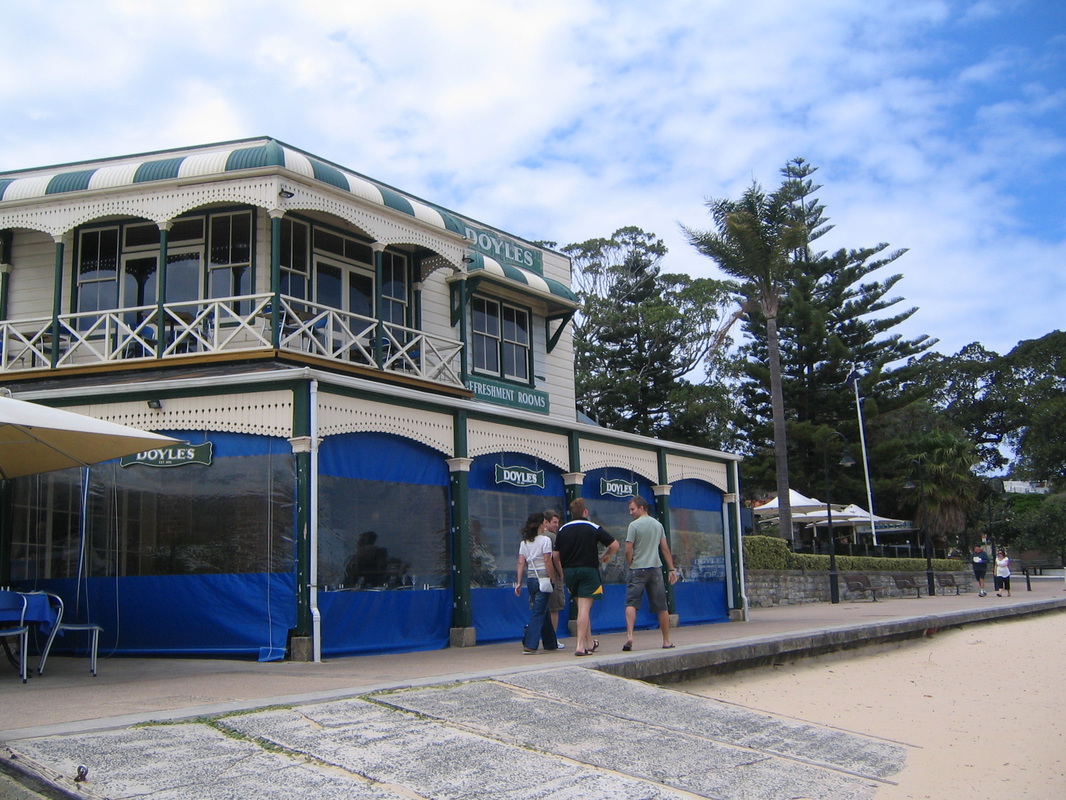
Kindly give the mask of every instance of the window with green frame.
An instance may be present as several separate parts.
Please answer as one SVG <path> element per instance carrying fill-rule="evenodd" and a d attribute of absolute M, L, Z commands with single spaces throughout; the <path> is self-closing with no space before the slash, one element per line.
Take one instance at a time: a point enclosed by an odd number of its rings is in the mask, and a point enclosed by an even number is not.
<path fill-rule="evenodd" d="M 530 377 L 531 343 L 530 311 L 494 299 L 475 296 L 472 301 L 472 367 L 475 372 L 497 376 L 507 379 L 528 382 Z"/>

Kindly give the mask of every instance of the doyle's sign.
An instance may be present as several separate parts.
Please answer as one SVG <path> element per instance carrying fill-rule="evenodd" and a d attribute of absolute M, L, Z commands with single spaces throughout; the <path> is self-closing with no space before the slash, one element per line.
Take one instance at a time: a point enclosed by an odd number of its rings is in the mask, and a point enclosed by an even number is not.
<path fill-rule="evenodd" d="M 533 486 L 543 489 L 545 485 L 545 472 L 541 470 L 534 470 L 523 467 L 505 467 L 501 465 L 495 465 L 495 484 L 508 484 L 519 487 L 528 487 Z"/>
<path fill-rule="evenodd" d="M 543 414 L 549 414 L 549 396 L 544 392 L 526 387 L 520 387 L 482 378 L 470 377 L 467 381 L 467 387 L 478 399 L 500 405 Z"/>
<path fill-rule="evenodd" d="M 138 454 L 122 457 L 119 464 L 123 467 L 137 465 L 155 467 L 176 467 L 191 464 L 211 465 L 213 445 L 210 441 L 197 445 L 177 445 L 149 450 Z"/>
<path fill-rule="evenodd" d="M 600 494 L 621 497 L 630 497 L 637 494 L 637 483 L 618 479 L 609 479 L 601 478 L 600 483 Z"/>
<path fill-rule="evenodd" d="M 495 232 L 476 228 L 466 224 L 465 229 L 465 237 L 472 242 L 471 247 L 476 250 L 500 262 L 508 263 L 534 272 L 543 276 L 543 263 L 541 253 L 531 247 L 520 244 Z"/>

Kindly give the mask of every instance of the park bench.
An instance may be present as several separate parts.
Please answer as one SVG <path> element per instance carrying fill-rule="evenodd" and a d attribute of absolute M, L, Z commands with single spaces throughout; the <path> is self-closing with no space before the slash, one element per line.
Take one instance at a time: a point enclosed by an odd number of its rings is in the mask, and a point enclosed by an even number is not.
<path fill-rule="evenodd" d="M 848 573 L 843 576 L 847 590 L 853 593 L 866 593 L 875 603 L 877 600 L 877 592 L 881 592 L 885 591 L 885 587 L 873 586 L 868 575 L 855 573 Z"/>
<path fill-rule="evenodd" d="M 961 586 L 956 582 L 954 574 L 950 573 L 937 573 L 936 578 L 938 587 L 942 589 L 947 589 L 954 588 L 957 595 L 961 593 Z"/>
<path fill-rule="evenodd" d="M 921 598 L 920 587 L 913 577 L 909 575 L 895 574 L 892 577 L 897 589 L 901 591 L 901 596 L 906 596 L 905 593 L 908 590 L 914 590 L 917 598 Z"/>

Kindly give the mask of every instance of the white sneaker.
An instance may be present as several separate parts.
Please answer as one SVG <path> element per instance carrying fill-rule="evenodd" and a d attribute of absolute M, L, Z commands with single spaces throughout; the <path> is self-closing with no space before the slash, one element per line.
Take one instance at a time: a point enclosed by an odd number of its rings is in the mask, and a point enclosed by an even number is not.
<path fill-rule="evenodd" d="M 562 650 L 566 649 L 567 646 L 562 642 L 558 642 L 557 647 L 558 650 Z"/>
<path fill-rule="evenodd" d="M 987 592 L 983 591 L 980 591 L 978 594 L 979 597 L 983 597 L 987 595 Z"/>

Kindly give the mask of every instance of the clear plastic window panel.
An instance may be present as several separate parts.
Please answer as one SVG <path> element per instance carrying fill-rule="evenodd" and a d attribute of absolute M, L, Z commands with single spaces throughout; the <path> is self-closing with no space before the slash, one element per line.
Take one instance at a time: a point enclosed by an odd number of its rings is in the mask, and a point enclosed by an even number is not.
<path fill-rule="evenodd" d="M 684 580 L 725 580 L 725 544 L 723 515 L 721 511 L 714 511 L 671 507 L 671 547 L 675 562 Z"/>
<path fill-rule="evenodd" d="M 84 491 L 82 470 L 70 470 L 18 479 L 15 483 L 13 529 L 13 580 L 75 577 L 80 563 L 85 577 L 283 572 L 294 570 L 294 471 L 292 455 L 261 455 L 216 459 L 212 465 L 188 465 L 168 470 L 137 466 L 123 468 L 114 462 L 90 468 L 88 490 Z"/>
<path fill-rule="evenodd" d="M 441 588 L 450 585 L 449 529 L 447 487 L 378 481 L 324 475 L 319 477 L 319 585 L 326 590 L 389 590 Z"/>
<path fill-rule="evenodd" d="M 469 517 L 471 562 L 471 585 L 477 587 L 509 586 L 517 579 L 516 569 L 521 527 L 531 513 L 551 508 L 563 509 L 563 498 L 483 490 L 471 490 L 469 498 Z"/>

